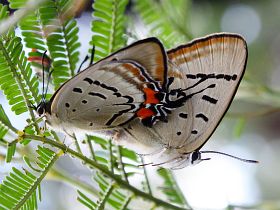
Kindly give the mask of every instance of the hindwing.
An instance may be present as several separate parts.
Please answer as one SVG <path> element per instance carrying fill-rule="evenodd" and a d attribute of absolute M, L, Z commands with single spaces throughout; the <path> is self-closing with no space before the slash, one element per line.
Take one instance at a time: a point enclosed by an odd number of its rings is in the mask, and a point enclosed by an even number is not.
<path fill-rule="evenodd" d="M 188 44 L 180 46 L 174 49 L 168 51 L 168 57 L 170 64 L 170 75 L 174 71 L 181 71 L 182 81 L 174 79 L 174 87 L 179 86 L 188 98 L 183 106 L 173 111 L 169 119 L 170 133 L 165 132 L 164 137 L 170 146 L 181 148 L 184 153 L 192 152 L 202 147 L 204 143 L 208 140 L 222 119 L 230 105 L 236 92 L 245 70 L 247 59 L 247 44 L 241 36 L 234 34 L 227 34 L 221 33 L 212 35 L 199 39 L 195 40 Z M 159 125 L 155 127 L 160 133 L 164 132 L 164 126 Z"/>
<path fill-rule="evenodd" d="M 152 127 L 146 130 L 147 134 L 142 137 L 138 134 L 145 131 L 142 125 L 132 124 L 126 130 L 128 139 L 137 139 L 143 143 L 147 148 L 151 148 L 155 151 L 161 150 L 161 155 L 166 163 L 171 159 L 176 160 L 176 154 L 180 159 L 180 154 L 186 154 L 200 149 L 213 133 L 229 107 L 235 94 L 245 70 L 247 59 L 247 44 L 241 36 L 234 34 L 226 34 L 222 33 L 212 35 L 199 39 L 197 39 L 185 45 L 180 46 L 167 52 L 168 58 L 168 78 L 170 83 L 169 90 L 169 103 L 173 103 L 179 100 L 184 100 L 183 104 L 175 109 L 169 114 L 167 123 L 159 122 Z M 145 137 L 150 138 L 148 142 Z M 170 94 L 173 92 L 177 94 Z"/>

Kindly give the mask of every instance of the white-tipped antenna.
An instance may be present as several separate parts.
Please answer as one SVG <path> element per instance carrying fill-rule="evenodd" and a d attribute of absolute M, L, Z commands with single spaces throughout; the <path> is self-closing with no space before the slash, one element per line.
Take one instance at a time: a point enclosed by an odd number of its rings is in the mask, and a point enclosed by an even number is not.
<path fill-rule="evenodd" d="M 43 54 L 42 61 L 42 78 L 43 76 L 42 81 L 43 85 L 42 90 L 43 88 L 42 93 L 42 101 L 46 100 L 45 99 L 45 72 L 44 65 L 44 61 L 47 51 L 46 49 Z"/>
<path fill-rule="evenodd" d="M 250 163 L 259 163 L 259 161 L 253 160 L 245 159 L 238 157 L 225 153 L 217 151 L 200 151 L 200 153 L 211 153 L 218 154 L 230 157 L 234 159 L 241 160 L 239 161 Z"/>

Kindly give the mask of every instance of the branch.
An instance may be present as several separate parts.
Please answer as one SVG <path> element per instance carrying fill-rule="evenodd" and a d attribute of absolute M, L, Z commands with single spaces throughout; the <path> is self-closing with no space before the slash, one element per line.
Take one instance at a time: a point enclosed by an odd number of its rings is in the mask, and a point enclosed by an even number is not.
<path fill-rule="evenodd" d="M 113 174 L 109 171 L 103 166 L 94 161 L 79 153 L 69 148 L 65 145 L 59 142 L 54 141 L 50 139 L 39 136 L 31 135 L 23 135 L 23 138 L 33 139 L 33 140 L 42 142 L 42 143 L 51 145 L 62 150 L 66 153 L 66 152 L 80 160 L 85 164 L 87 165 L 95 168 L 112 179 L 120 186 L 132 192 L 137 196 L 138 196 L 155 203 L 158 207 L 159 206 L 163 207 L 167 209 L 182 210 L 186 210 L 186 208 L 179 207 L 172 204 L 166 202 L 160 199 L 154 197 L 130 185 L 125 181 L 123 180 L 118 176 L 114 174 Z"/>

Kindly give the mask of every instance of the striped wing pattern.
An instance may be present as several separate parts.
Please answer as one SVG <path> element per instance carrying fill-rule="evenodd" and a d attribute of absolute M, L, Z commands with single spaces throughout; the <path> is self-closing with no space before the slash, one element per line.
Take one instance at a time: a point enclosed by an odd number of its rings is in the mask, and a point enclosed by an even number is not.
<path fill-rule="evenodd" d="M 54 95 L 51 100 L 51 115 L 61 120 L 56 124 L 63 123 L 62 127 L 74 127 L 89 131 L 96 131 L 117 128 L 123 135 L 118 135 L 124 138 L 119 143 L 131 148 L 140 153 L 155 153 L 162 151 L 154 157 L 160 157 L 162 163 L 166 163 L 184 156 L 188 159 L 191 152 L 197 151 L 205 144 L 217 127 L 230 105 L 245 71 L 247 59 L 247 45 L 243 38 L 235 34 L 221 33 L 207 36 L 170 50 L 166 52 L 158 39 L 152 38 L 141 40 L 117 52 L 89 67 L 64 84 Z M 139 122 L 138 118 L 142 119 L 147 116 L 156 116 L 158 122 L 154 121 L 146 126 Z M 164 112 L 162 120 L 160 112 Z"/>
<path fill-rule="evenodd" d="M 246 43 L 243 38 L 238 35 L 221 33 L 208 36 L 178 47 L 167 52 L 168 60 L 169 99 L 172 103 L 184 99 L 183 105 L 176 108 L 169 114 L 167 123 L 161 122 L 156 123 L 153 127 L 148 129 L 136 123 L 132 123 L 124 129 L 126 133 L 126 139 L 125 146 L 134 141 L 133 147 L 138 153 L 149 154 L 153 164 L 174 168 L 180 168 L 186 166 L 189 158 L 189 154 L 200 149 L 213 133 L 229 107 L 235 94 L 244 73 L 247 59 L 247 48 Z"/>
<path fill-rule="evenodd" d="M 146 98 L 145 91 L 150 84 L 156 89 L 161 89 L 165 82 L 167 68 L 166 59 L 166 54 L 161 43 L 156 38 L 149 38 L 137 42 L 115 53 L 91 66 L 87 69 L 81 72 L 62 86 L 54 95 L 51 100 L 51 107 L 52 113 L 56 115 L 62 122 L 67 122 L 68 126 L 72 125 L 79 128 L 89 130 L 98 130 L 109 129 L 113 127 L 119 126 L 135 118 L 137 111 L 144 105 Z"/>
<path fill-rule="evenodd" d="M 168 125 L 159 124 L 155 125 L 155 129 L 162 137 L 164 144 L 179 149 L 181 153 L 188 153 L 200 149 L 203 145 L 210 137 L 223 117 L 230 105 L 238 87 L 241 79 L 244 73 L 247 59 L 247 47 L 243 38 L 238 35 L 232 34 L 215 34 L 204 38 L 195 40 L 187 45 L 183 45 L 168 51 L 168 58 L 170 62 L 169 77 L 173 77 L 172 72 L 180 72 L 181 79 L 177 76 L 169 89 L 174 89 L 181 88 L 186 96 L 189 96 L 184 105 L 173 111 L 168 120 Z M 177 100 L 176 97 L 172 100 Z"/>

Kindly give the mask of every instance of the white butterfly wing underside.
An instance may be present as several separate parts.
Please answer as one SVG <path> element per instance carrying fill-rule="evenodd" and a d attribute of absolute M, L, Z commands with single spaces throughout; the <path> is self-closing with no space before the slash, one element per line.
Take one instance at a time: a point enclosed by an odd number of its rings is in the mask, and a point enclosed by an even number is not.
<path fill-rule="evenodd" d="M 161 137 L 163 144 L 175 148 L 180 148 L 181 153 L 188 153 L 201 148 L 210 137 L 218 125 L 229 106 L 237 89 L 245 69 L 247 57 L 247 47 L 245 42 L 242 37 L 232 34 L 217 34 L 196 40 L 184 46 L 180 46 L 175 49 L 168 51 L 169 64 L 168 77 L 173 76 L 175 79 L 170 89 L 175 89 L 179 87 L 183 89 L 189 89 L 185 91 L 186 95 L 194 95 L 188 99 L 184 106 L 172 111 L 168 119 L 168 123 L 159 123 L 154 126 L 154 129 Z"/>
<path fill-rule="evenodd" d="M 52 113 L 63 122 L 67 122 L 67 126 L 77 127 L 86 130 L 98 130 L 109 129 L 113 127 L 118 126 L 133 118 L 137 109 L 144 100 L 143 90 L 143 85 L 149 82 L 151 78 L 163 83 L 164 77 L 163 75 L 166 68 L 166 56 L 161 45 L 156 39 L 150 38 L 136 43 L 119 51 L 95 64 L 77 75 L 62 86 L 53 97 L 51 108 Z M 146 73 L 142 70 L 145 69 Z"/>

